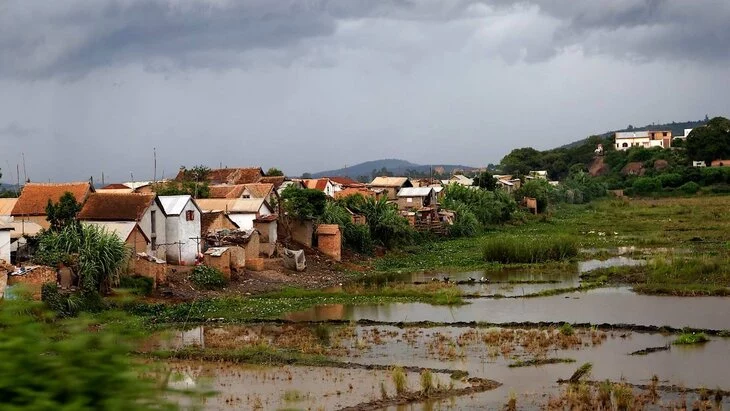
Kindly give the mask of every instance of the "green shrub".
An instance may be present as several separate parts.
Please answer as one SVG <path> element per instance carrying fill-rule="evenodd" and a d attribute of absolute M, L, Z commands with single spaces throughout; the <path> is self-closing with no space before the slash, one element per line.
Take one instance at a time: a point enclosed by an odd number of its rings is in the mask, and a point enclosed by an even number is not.
<path fill-rule="evenodd" d="M 134 341 L 129 329 L 110 326 L 98 327 L 86 320 L 74 319 L 52 322 L 39 304 L 21 300 L 3 301 L 0 311 L 0 377 L 0 395 L 3 409 L 18 410 L 69 410 L 149 410 L 176 409 L 165 399 L 164 385 L 153 379 L 154 374 L 145 372 L 137 359 L 130 355 Z"/>
<path fill-rule="evenodd" d="M 119 286 L 120 288 L 129 289 L 133 294 L 146 296 L 151 294 L 153 290 L 154 286 L 154 282 L 152 278 L 141 276 L 121 276 Z"/>
<path fill-rule="evenodd" d="M 538 212 L 544 212 L 547 208 L 551 192 L 553 189 L 546 180 L 538 179 L 528 181 L 520 187 L 520 189 L 515 192 L 515 198 L 520 201 L 524 197 L 536 198 L 537 204 Z"/>
<path fill-rule="evenodd" d="M 662 187 L 662 183 L 658 178 L 652 177 L 640 177 L 633 181 L 632 187 L 635 193 L 640 194 L 650 194 L 656 192 L 661 191 Z"/>
<path fill-rule="evenodd" d="M 52 311 L 62 317 L 69 317 L 78 315 L 81 312 L 98 312 L 107 308 L 100 294 L 94 290 L 88 290 L 82 289 L 74 291 L 62 291 L 56 283 L 51 282 L 42 284 L 41 291 L 41 299 L 47 306 Z"/>
<path fill-rule="evenodd" d="M 679 345 L 687 345 L 700 344 L 705 343 L 709 341 L 709 339 L 706 334 L 702 333 L 687 332 L 681 334 L 677 339 L 672 342 L 672 344 Z"/>
<path fill-rule="evenodd" d="M 549 261 L 557 261 L 567 259 L 576 256 L 579 250 L 577 242 L 570 237 L 558 237 L 531 239 L 517 237 L 502 237 L 490 238 L 485 241 L 482 246 L 482 251 L 483 259 L 488 262 L 513 263 L 535 263 Z"/>
<path fill-rule="evenodd" d="M 576 332 L 575 331 L 571 324 L 567 323 L 565 323 L 559 328 L 560 333 L 566 336 L 570 336 L 574 334 Z"/>
<path fill-rule="evenodd" d="M 460 221 L 456 221 L 455 225 L 459 223 L 460 227 L 456 227 L 457 232 L 474 231 L 473 220 L 469 214 L 473 215 L 481 226 L 485 226 L 499 224 L 509 221 L 517 208 L 517 204 L 507 193 L 502 190 L 490 191 L 479 189 L 470 188 L 455 184 L 450 184 L 444 190 L 444 194 L 443 207 L 449 209 L 456 211 L 460 210 L 464 218 Z M 460 218 L 457 212 L 457 220 Z"/>
<path fill-rule="evenodd" d="M 696 182 L 690 181 L 680 186 L 678 189 L 684 193 L 689 195 L 697 193 L 699 191 L 700 187 Z"/>
<path fill-rule="evenodd" d="M 217 289 L 225 287 L 228 283 L 228 281 L 222 272 L 210 266 L 201 265 L 195 267 L 192 271 L 189 278 L 191 282 L 192 282 L 197 286 L 204 289 Z"/>

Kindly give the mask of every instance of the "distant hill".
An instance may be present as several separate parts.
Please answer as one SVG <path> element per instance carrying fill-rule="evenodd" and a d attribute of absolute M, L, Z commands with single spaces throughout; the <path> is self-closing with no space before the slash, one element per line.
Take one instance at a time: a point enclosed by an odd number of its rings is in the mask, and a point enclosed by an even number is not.
<path fill-rule="evenodd" d="M 630 126 L 626 128 L 617 130 L 609 131 L 599 135 L 605 139 L 613 137 L 616 132 L 636 131 L 655 130 L 671 130 L 673 136 L 680 136 L 684 134 L 684 129 L 695 128 L 706 124 L 707 120 L 700 120 L 698 121 L 676 122 L 661 124 L 646 125 L 641 127 L 636 127 Z M 586 138 L 558 147 L 559 148 L 570 148 L 578 146 L 586 142 L 588 138 Z"/>
<path fill-rule="evenodd" d="M 471 171 L 474 167 L 459 165 L 440 164 L 422 165 L 399 159 L 382 159 L 380 160 L 368 161 L 344 168 L 311 173 L 312 178 L 340 176 L 346 176 L 355 179 L 366 175 L 368 179 L 372 178 L 373 171 L 379 172 L 384 168 L 393 175 L 410 176 L 417 174 L 428 175 L 433 168 L 435 174 L 440 171 L 444 174 L 449 174 L 454 170 Z"/>

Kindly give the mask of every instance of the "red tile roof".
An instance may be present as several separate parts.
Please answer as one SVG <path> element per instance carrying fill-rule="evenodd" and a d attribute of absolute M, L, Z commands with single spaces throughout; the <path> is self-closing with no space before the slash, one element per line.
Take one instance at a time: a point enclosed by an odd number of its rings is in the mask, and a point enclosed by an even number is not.
<path fill-rule="evenodd" d="M 99 221 L 139 221 L 149 207 L 154 202 L 156 194 L 124 193 L 92 193 L 88 198 L 81 211 L 78 216 L 78 220 Z"/>
<path fill-rule="evenodd" d="M 364 186 L 364 184 L 353 179 L 349 177 L 343 176 L 339 177 L 328 177 L 330 180 L 334 182 L 343 186 Z"/>
<path fill-rule="evenodd" d="M 286 178 L 283 176 L 265 176 L 260 178 L 259 183 L 268 183 L 273 184 L 274 188 L 277 189 L 282 185 Z"/>
<path fill-rule="evenodd" d="M 375 192 L 366 188 L 354 187 L 349 187 L 335 193 L 335 199 L 343 198 L 358 194 L 364 197 L 375 197 Z"/>
<path fill-rule="evenodd" d="M 215 185 L 209 186 L 210 190 L 209 198 L 223 198 L 228 199 L 241 197 L 246 186 L 242 184 L 232 185 L 226 185 Z"/>
<path fill-rule="evenodd" d="M 250 194 L 252 198 L 265 198 L 274 190 L 274 184 L 269 184 L 256 183 L 252 184 L 246 184 L 244 185 L 246 189 Z"/>
<path fill-rule="evenodd" d="M 70 192 L 79 203 L 83 203 L 89 194 L 93 189 L 89 182 L 76 182 L 74 183 L 28 183 L 24 186 L 20 195 L 12 211 L 12 216 L 41 216 L 46 215 L 46 207 L 49 200 L 53 202 L 58 202 L 65 192 Z"/>
<path fill-rule="evenodd" d="M 130 187 L 120 183 L 113 183 L 115 184 L 110 184 L 103 187 L 100 189 L 130 189 Z"/>

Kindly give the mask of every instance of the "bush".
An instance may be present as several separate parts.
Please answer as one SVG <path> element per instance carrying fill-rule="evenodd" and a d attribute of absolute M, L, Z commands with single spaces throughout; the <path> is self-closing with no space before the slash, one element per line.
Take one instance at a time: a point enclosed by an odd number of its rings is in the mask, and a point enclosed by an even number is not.
<path fill-rule="evenodd" d="M 146 296 L 151 294 L 153 290 L 154 286 L 154 282 L 152 278 L 141 276 L 121 276 L 119 284 L 120 288 L 129 289 L 133 294 Z"/>
<path fill-rule="evenodd" d="M 508 194 L 501 190 L 491 191 L 466 187 L 455 184 L 450 184 L 444 190 L 444 199 L 443 204 L 444 208 L 454 210 L 469 211 L 483 227 L 485 226 L 504 223 L 510 220 L 517 207 L 515 202 Z M 461 228 L 456 229 L 470 231 L 474 227 L 468 227 L 467 224 L 471 224 L 471 217 L 467 216 L 460 224 L 464 223 Z"/>
<path fill-rule="evenodd" d="M 292 185 L 284 189 L 281 194 L 282 206 L 289 216 L 302 220 L 307 219 L 318 219 L 323 215 L 327 202 L 327 198 L 324 192 L 318 190 L 297 188 Z"/>
<path fill-rule="evenodd" d="M 568 259 L 577 255 L 579 250 L 577 242 L 569 237 L 558 237 L 534 239 L 530 239 L 514 237 L 499 237 L 486 240 L 482 245 L 483 259 L 488 262 L 513 263 L 535 263 L 548 261 Z"/>
<path fill-rule="evenodd" d="M 357 252 L 369 254 L 372 250 L 373 245 L 369 229 L 367 226 L 353 223 L 349 212 L 344 205 L 339 202 L 327 202 L 324 208 L 324 212 L 319 220 L 320 223 L 329 224 L 337 224 L 341 229 L 343 234 L 343 238 L 345 246 Z"/>
<path fill-rule="evenodd" d="M 535 179 L 525 182 L 520 189 L 515 192 L 515 198 L 521 201 L 523 197 L 528 197 L 535 198 L 537 201 L 538 212 L 543 213 L 547 208 L 552 188 L 547 181 L 539 179 Z"/>
<path fill-rule="evenodd" d="M 462 203 L 454 203 L 452 209 L 455 213 L 454 221 L 449 232 L 451 236 L 458 237 L 468 237 L 477 235 L 480 231 L 480 224 L 474 213 L 470 210 L 468 206 Z"/>
<path fill-rule="evenodd" d="M 197 286 L 204 289 L 217 289 L 225 287 L 228 283 L 228 281 L 222 272 L 210 266 L 201 265 L 195 267 L 192 271 L 189 278 L 191 282 L 192 282 Z"/>
<path fill-rule="evenodd" d="M 107 307 L 99 293 L 94 290 L 82 290 L 62 292 L 56 283 L 44 283 L 41 288 L 41 299 L 47 306 L 51 310 L 62 317 L 70 317 L 75 316 L 82 312 L 99 312 Z"/>
<path fill-rule="evenodd" d="M 633 192 L 637 194 L 650 194 L 656 192 L 661 191 L 662 187 L 662 183 L 658 178 L 652 177 L 639 177 L 632 183 Z"/>
<path fill-rule="evenodd" d="M 0 394 L 3 409 L 21 410 L 62 409 L 89 410 L 148 410 L 175 409 L 164 397 L 164 388 L 139 366 L 140 362 L 130 355 L 134 340 L 129 330 L 110 326 L 98 327 L 86 320 L 76 319 L 54 322 L 48 321 L 47 314 L 39 304 L 21 300 L 3 301 L 0 313 L 0 370 Z"/>
<path fill-rule="evenodd" d="M 697 183 L 691 181 L 684 184 L 679 187 L 679 190 L 688 195 L 695 194 L 699 191 L 700 187 Z"/>
<path fill-rule="evenodd" d="M 662 174 L 658 176 L 661 183 L 662 187 L 675 187 L 673 188 L 680 187 L 684 183 L 684 179 L 682 175 L 677 173 L 669 173 L 665 174 Z"/>
<path fill-rule="evenodd" d="M 677 339 L 672 342 L 672 344 L 679 345 L 687 345 L 700 344 L 705 343 L 709 341 L 709 339 L 706 334 L 702 333 L 686 332 L 681 334 Z"/>

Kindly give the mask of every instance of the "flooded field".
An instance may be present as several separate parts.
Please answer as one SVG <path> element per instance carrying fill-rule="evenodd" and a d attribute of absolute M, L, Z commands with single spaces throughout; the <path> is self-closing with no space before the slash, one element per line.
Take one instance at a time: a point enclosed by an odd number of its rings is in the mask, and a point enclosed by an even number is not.
<path fill-rule="evenodd" d="M 537 298 L 519 299 L 472 299 L 469 304 L 461 306 L 436 306 L 420 303 L 402 303 L 352 306 L 344 305 L 322 306 L 287 315 L 287 319 L 302 321 L 341 320 L 367 320 L 391 322 L 415 322 L 420 321 L 447 322 L 481 322 L 496 323 L 529 322 L 559 322 L 604 324 L 631 324 L 649 326 L 668 326 L 676 328 L 688 327 L 723 330 L 730 329 L 730 318 L 727 314 L 730 309 L 730 297 L 702 297 L 694 298 L 638 295 L 628 288 L 614 287 Z"/>
<path fill-rule="evenodd" d="M 463 372 L 470 377 L 497 381 L 503 385 L 493 389 L 424 402 L 415 401 L 409 405 L 379 407 L 372 404 L 357 409 L 419 410 L 500 408 L 514 392 L 521 409 L 543 409 L 550 399 L 557 399 L 565 388 L 557 379 L 569 378 L 579 365 L 588 362 L 592 363 L 591 380 L 623 381 L 634 386 L 650 385 L 655 377 L 659 387 L 673 386 L 691 389 L 701 387 L 728 389 L 727 371 L 730 367 L 730 338 L 713 337 L 705 344 L 690 347 L 671 345 L 677 335 L 633 332 L 629 330 L 604 331 L 595 329 L 547 328 L 519 329 L 440 326 L 436 327 L 278 324 L 254 324 L 250 325 L 208 326 L 173 332 L 165 336 L 165 344 L 174 349 L 192 345 L 214 349 L 231 349 L 263 344 L 269 346 L 327 355 L 340 366 L 309 367 L 288 365 L 273 367 L 190 361 L 174 361 L 169 363 L 176 375 L 174 379 L 177 388 L 197 386 L 216 391 L 217 395 L 207 400 L 205 409 L 284 409 L 341 409 L 372 402 L 395 393 L 389 369 L 394 366 L 434 370 L 435 384 L 457 390 L 468 385 L 463 378 L 452 378 L 453 371 Z M 420 382 L 418 372 L 406 372 L 408 389 L 418 391 Z M 676 392 L 663 390 L 657 403 L 679 401 L 680 395 Z M 631 355 L 653 347 L 657 351 L 642 355 Z M 693 392 L 683 394 L 692 401 Z M 534 366 L 538 360 L 547 364 Z"/>

